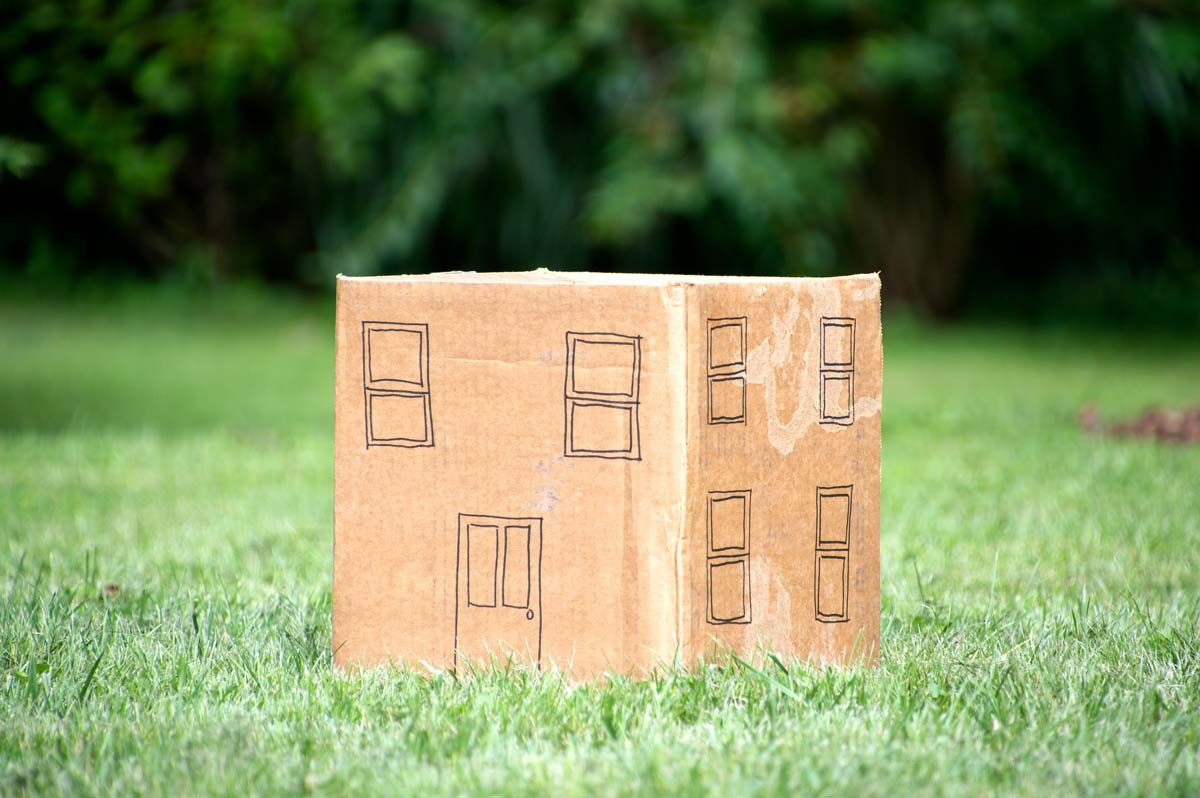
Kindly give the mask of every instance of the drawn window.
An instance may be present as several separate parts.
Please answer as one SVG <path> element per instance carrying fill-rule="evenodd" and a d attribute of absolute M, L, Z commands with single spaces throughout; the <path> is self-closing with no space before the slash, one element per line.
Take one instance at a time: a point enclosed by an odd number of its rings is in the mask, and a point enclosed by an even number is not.
<path fill-rule="evenodd" d="M 822 368 L 854 368 L 854 350 L 855 322 L 854 318 L 838 317 L 822 317 Z"/>
<path fill-rule="evenodd" d="M 852 486 L 818 487 L 817 516 L 818 547 L 848 547 L 849 540 Z"/>
<path fill-rule="evenodd" d="M 746 317 L 708 318 L 707 329 L 707 366 L 708 424 L 744 424 L 746 416 L 746 390 L 747 324 Z"/>
<path fill-rule="evenodd" d="M 640 460 L 640 430 L 639 426 L 641 337 L 607 333 L 568 332 L 566 336 L 566 371 L 564 391 L 564 452 L 565 456 Z"/>
<path fill-rule="evenodd" d="M 727 373 L 737 373 L 745 370 L 746 348 L 746 317 L 708 319 L 708 369 L 710 374 Z"/>
<path fill-rule="evenodd" d="M 847 580 L 848 558 L 845 554 L 833 554 L 819 553 L 817 559 L 817 579 L 816 612 L 817 620 L 828 623 L 848 621 L 847 610 Z"/>
<path fill-rule="evenodd" d="M 751 491 L 747 490 L 709 491 L 707 499 L 707 562 L 708 624 L 751 623 L 750 580 Z"/>
<path fill-rule="evenodd" d="M 852 424 L 854 420 L 855 334 L 856 320 L 848 317 L 822 317 L 821 322 L 821 363 L 819 387 L 820 395 L 820 423 L 844 426 Z"/>
<path fill-rule="evenodd" d="M 724 561 L 710 561 L 708 565 L 709 616 L 708 623 L 717 625 L 750 623 L 749 599 L 748 562 L 745 558 Z"/>
<path fill-rule="evenodd" d="M 713 491 L 708 493 L 708 544 L 709 556 L 717 556 L 749 553 L 749 526 L 751 493 L 748 489 L 737 491 Z"/>
<path fill-rule="evenodd" d="M 816 490 L 816 542 L 815 546 L 814 603 L 816 621 L 826 623 L 848 622 L 849 567 L 853 494 L 853 485 L 836 486 L 819 486 Z"/>
<path fill-rule="evenodd" d="M 821 423 L 848 425 L 853 422 L 853 372 L 821 372 Z"/>
<path fill-rule="evenodd" d="M 428 324 L 364 321 L 362 325 L 364 404 L 364 417 L 367 446 L 391 446 L 411 448 L 435 446 L 430 396 L 429 374 Z"/>

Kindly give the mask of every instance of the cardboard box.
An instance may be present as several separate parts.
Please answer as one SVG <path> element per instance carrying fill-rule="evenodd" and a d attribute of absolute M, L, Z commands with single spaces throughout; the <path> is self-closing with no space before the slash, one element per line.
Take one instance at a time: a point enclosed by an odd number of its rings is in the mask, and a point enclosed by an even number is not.
<path fill-rule="evenodd" d="M 819 279 L 691 277 L 538 272 L 501 274 L 451 273 L 412 277 L 338 278 L 336 333 L 335 525 L 333 619 L 335 662 L 342 666 L 398 661 L 448 668 L 495 657 L 588 676 L 610 672 L 639 674 L 678 657 L 686 662 L 727 648 L 750 655 L 759 647 L 815 662 L 874 661 L 879 644 L 879 510 L 882 359 L 878 276 Z"/>

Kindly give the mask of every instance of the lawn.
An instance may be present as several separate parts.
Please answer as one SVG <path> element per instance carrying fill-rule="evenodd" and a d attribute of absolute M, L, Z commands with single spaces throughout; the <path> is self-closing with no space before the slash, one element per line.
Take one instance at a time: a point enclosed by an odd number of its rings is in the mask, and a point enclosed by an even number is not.
<path fill-rule="evenodd" d="M 1200 341 L 1148 334 L 984 326 L 929 327 L 886 319 L 882 538 L 883 644 L 879 668 L 816 672 L 796 663 L 718 664 L 692 672 L 666 668 L 653 679 L 570 686 L 552 674 L 488 673 L 465 679 L 390 669 L 346 677 L 330 670 L 332 304 L 233 292 L 201 300 L 155 288 L 89 302 L 0 299 L 0 795 L 464 795 L 1131 795 L 1200 795 L 1200 448 L 1091 438 L 1077 431 L 1074 414 L 1088 400 L 1112 414 L 1200 401 Z"/>

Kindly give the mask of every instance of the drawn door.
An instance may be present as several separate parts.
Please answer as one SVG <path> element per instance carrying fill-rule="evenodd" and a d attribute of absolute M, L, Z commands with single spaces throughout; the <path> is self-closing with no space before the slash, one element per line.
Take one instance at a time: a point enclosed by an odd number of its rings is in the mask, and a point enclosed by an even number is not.
<path fill-rule="evenodd" d="M 484 662 L 493 657 L 505 661 L 510 655 L 518 661 L 531 662 L 540 667 L 542 622 L 540 573 L 542 542 L 542 519 L 460 514 L 458 524 L 457 572 L 454 667 L 461 656 L 473 662 Z"/>

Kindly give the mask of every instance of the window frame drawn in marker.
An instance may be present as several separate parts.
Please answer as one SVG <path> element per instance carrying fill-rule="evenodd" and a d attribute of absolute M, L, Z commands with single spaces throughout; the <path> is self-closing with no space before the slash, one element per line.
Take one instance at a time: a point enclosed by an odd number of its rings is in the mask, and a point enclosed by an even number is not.
<path fill-rule="evenodd" d="M 707 388 L 706 418 L 709 425 L 746 424 L 746 370 L 748 325 L 746 316 L 707 318 L 706 384 Z M 728 362 L 713 363 L 718 349 L 714 346 L 714 332 L 732 328 L 737 331 L 738 355 Z M 717 393 L 731 390 L 736 391 L 740 400 L 734 404 L 740 406 L 739 412 L 732 415 L 718 413 L 718 403 L 714 398 Z"/>
<path fill-rule="evenodd" d="M 429 327 L 427 323 L 372 321 L 361 321 L 363 376 L 364 432 L 366 447 L 431 448 L 435 446 L 429 371 Z M 372 356 L 372 346 L 377 352 L 383 348 L 382 337 L 386 333 L 417 335 L 417 348 L 415 362 L 409 365 L 409 372 L 402 374 L 389 374 L 376 368 Z M 421 428 L 421 435 L 389 435 L 376 429 L 387 414 L 385 405 L 392 408 L 403 405 L 410 408 L 404 412 L 414 417 L 418 411 L 422 422 L 412 426 Z"/>
<path fill-rule="evenodd" d="M 565 457 L 582 458 L 641 460 L 640 411 L 640 378 L 642 358 L 641 336 L 604 332 L 587 332 L 567 331 L 565 335 L 566 351 L 564 374 L 564 388 L 563 453 Z M 628 390 L 617 391 L 601 390 L 579 378 L 577 371 L 579 346 L 613 346 L 630 347 L 632 356 Z M 622 441 L 609 441 L 607 446 L 594 446 L 582 441 L 581 427 L 587 428 L 586 422 L 580 423 L 585 416 L 593 418 L 605 416 L 611 419 L 624 412 L 626 434 Z"/>
<path fill-rule="evenodd" d="M 854 484 L 816 486 L 815 540 L 814 553 L 814 617 L 817 622 L 827 624 L 845 623 L 849 621 L 849 567 L 853 526 Z M 837 608 L 823 606 L 822 596 L 828 593 L 829 582 L 835 579 L 839 581 L 834 592 L 841 600 Z M 834 506 L 834 500 L 845 500 L 844 516 Z"/>
<path fill-rule="evenodd" d="M 748 489 L 709 491 L 706 498 L 706 557 L 705 561 L 706 611 L 706 623 L 717 626 L 751 624 L 753 615 L 750 581 L 750 566 L 752 523 L 752 491 Z M 727 574 L 739 568 L 740 586 L 740 612 L 729 614 L 718 612 L 717 595 L 729 592 L 714 589 L 714 582 L 718 580 L 726 581 Z M 741 507 L 741 527 L 740 534 L 733 536 L 716 528 L 714 518 L 719 514 L 714 512 L 718 506 L 740 501 Z M 724 545 L 737 539 L 738 545 Z"/>
<path fill-rule="evenodd" d="M 856 321 L 854 317 L 822 316 L 820 322 L 819 416 L 819 423 L 823 425 L 840 426 L 851 426 L 854 422 L 855 387 Z M 848 354 L 848 360 L 835 360 L 828 344 L 831 329 L 848 330 Z M 832 407 L 833 396 L 845 396 L 845 407 Z"/>

